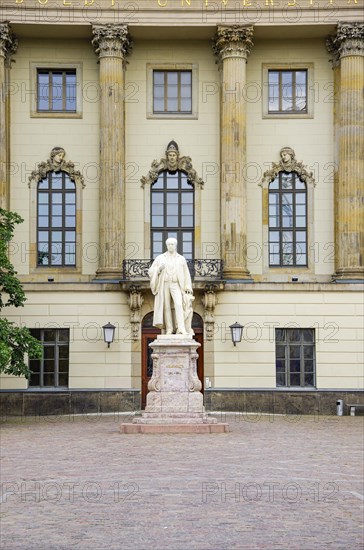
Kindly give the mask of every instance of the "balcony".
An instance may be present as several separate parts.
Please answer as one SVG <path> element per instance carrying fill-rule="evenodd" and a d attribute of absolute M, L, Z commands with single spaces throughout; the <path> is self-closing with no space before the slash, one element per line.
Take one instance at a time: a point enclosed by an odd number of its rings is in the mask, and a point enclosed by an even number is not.
<path fill-rule="evenodd" d="M 214 284 L 218 285 L 223 283 L 223 261 L 220 259 L 196 259 L 192 260 L 187 260 L 187 262 L 193 283 L 195 288 L 202 288 L 207 284 Z M 149 283 L 148 270 L 152 264 L 153 260 L 149 259 L 127 259 L 123 261 L 123 278 L 122 283 L 126 286 L 134 285 L 136 284 L 144 288 L 149 287 Z"/>

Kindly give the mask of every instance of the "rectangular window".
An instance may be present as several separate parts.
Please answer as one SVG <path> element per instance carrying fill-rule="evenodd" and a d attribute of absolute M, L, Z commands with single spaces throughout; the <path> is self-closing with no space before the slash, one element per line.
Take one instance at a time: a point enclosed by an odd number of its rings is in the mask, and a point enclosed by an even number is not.
<path fill-rule="evenodd" d="M 263 118 L 313 118 L 314 98 L 314 84 L 313 75 L 314 63 L 278 63 L 262 64 L 262 71 L 263 99 L 262 103 Z"/>
<path fill-rule="evenodd" d="M 275 329 L 276 351 L 276 383 L 277 387 L 292 387 L 296 386 L 303 387 L 315 387 L 315 330 L 310 328 L 299 329 L 293 328 L 291 329 Z"/>
<path fill-rule="evenodd" d="M 171 71 L 153 70 L 153 113 L 177 113 L 192 114 L 192 71 L 183 71 L 179 70 Z"/>
<path fill-rule="evenodd" d="M 68 387 L 69 369 L 69 329 L 60 329 L 50 328 L 48 329 L 30 329 L 31 334 L 41 342 L 43 347 L 43 355 L 41 359 L 29 359 L 29 367 L 32 372 L 29 384 L 30 387 Z"/>
<path fill-rule="evenodd" d="M 198 119 L 198 65 L 194 63 L 147 63 L 147 83 L 146 96 L 147 118 L 156 119 L 169 118 Z"/>
<path fill-rule="evenodd" d="M 268 113 L 278 113 L 283 114 L 288 113 L 307 113 L 307 70 L 275 70 L 268 70 Z"/>
<path fill-rule="evenodd" d="M 57 112 L 76 113 L 76 69 L 69 69 L 61 70 L 37 69 L 37 112 Z"/>

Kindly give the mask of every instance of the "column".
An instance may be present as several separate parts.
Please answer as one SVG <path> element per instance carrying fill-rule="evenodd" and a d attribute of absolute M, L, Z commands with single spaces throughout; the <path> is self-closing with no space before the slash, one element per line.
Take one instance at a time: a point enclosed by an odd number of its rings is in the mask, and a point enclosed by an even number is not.
<path fill-rule="evenodd" d="M 125 183 L 124 178 L 125 154 L 124 82 L 125 59 L 132 46 L 127 25 L 111 24 L 93 25 L 93 38 L 92 43 L 99 57 L 100 67 L 100 88 L 101 92 L 100 113 L 100 171 L 99 206 L 100 210 L 99 223 L 99 267 L 97 271 L 97 279 L 112 279 L 121 278 L 125 247 Z"/>
<path fill-rule="evenodd" d="M 0 23 L 0 207 L 8 210 L 10 206 L 9 187 L 9 172 L 8 168 L 10 159 L 9 138 L 10 133 L 9 124 L 9 97 L 8 93 L 9 87 L 9 76 L 12 54 L 16 51 L 18 42 L 14 35 L 13 35 L 7 22 Z"/>
<path fill-rule="evenodd" d="M 337 130 L 338 148 L 338 179 L 335 191 L 336 249 L 336 267 L 335 280 L 340 281 L 359 281 L 364 279 L 364 157 L 364 103 L 363 99 L 364 75 L 364 23 L 339 23 L 336 34 L 332 40 L 340 61 L 339 121 Z"/>
<path fill-rule="evenodd" d="M 244 92 L 246 81 L 246 66 L 247 58 L 253 45 L 252 39 L 253 27 L 236 26 L 218 26 L 214 41 L 214 50 L 219 59 L 222 76 L 220 107 L 221 181 L 220 185 L 221 207 L 221 242 L 222 258 L 224 262 L 224 275 L 226 279 L 238 280 L 251 279 L 247 266 L 247 239 L 246 206 L 247 200 L 246 177 L 246 105 L 244 97 Z"/>

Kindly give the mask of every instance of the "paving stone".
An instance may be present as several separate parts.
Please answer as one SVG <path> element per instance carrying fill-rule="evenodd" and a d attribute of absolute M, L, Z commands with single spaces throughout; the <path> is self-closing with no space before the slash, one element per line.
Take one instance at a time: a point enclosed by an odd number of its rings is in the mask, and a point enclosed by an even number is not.
<path fill-rule="evenodd" d="M 218 434 L 151 434 L 121 435 L 118 430 L 125 415 L 93 416 L 89 413 L 81 416 L 8 418 L 1 426 L 1 496 L 0 549 L 5 550 L 196 550 L 322 550 L 354 550 L 363 548 L 363 433 L 363 417 L 286 416 L 231 414 L 216 415 L 218 422 L 229 422 L 230 432 Z"/>

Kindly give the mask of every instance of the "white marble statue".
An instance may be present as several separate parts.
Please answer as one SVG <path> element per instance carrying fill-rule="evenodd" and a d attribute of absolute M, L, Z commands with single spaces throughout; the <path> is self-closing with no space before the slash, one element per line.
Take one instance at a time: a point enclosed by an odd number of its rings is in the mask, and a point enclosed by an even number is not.
<path fill-rule="evenodd" d="M 172 334 L 175 329 L 177 334 L 194 334 L 191 325 L 193 310 L 192 306 L 193 296 L 191 279 L 186 260 L 183 256 L 177 253 L 177 240 L 169 237 L 166 241 L 167 251 L 157 256 L 148 272 L 150 279 L 151 291 L 155 297 L 154 306 L 154 310 L 153 325 L 159 328 L 164 329 L 166 334 Z M 175 313 L 175 327 L 173 322 L 171 298 L 173 302 Z"/>

